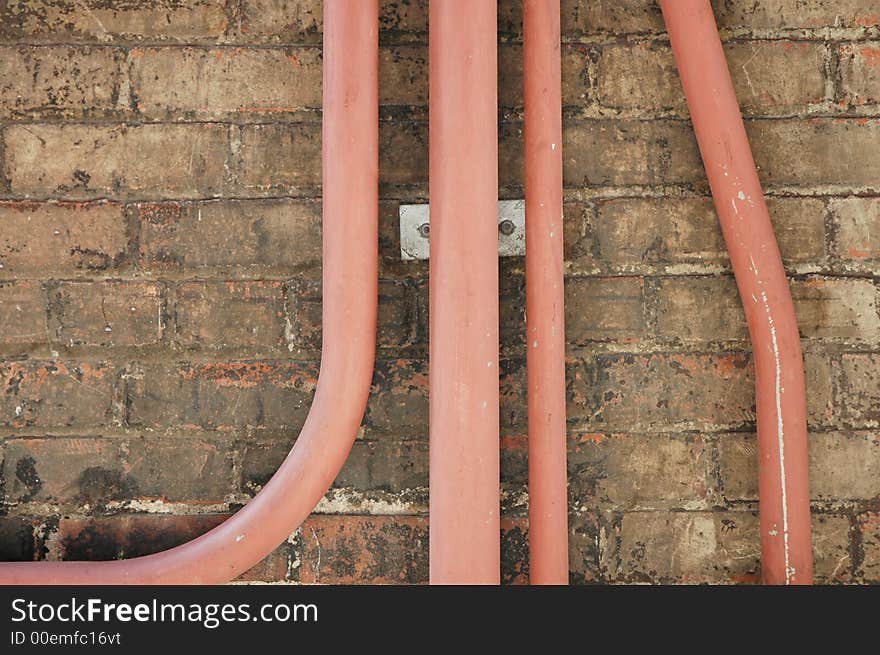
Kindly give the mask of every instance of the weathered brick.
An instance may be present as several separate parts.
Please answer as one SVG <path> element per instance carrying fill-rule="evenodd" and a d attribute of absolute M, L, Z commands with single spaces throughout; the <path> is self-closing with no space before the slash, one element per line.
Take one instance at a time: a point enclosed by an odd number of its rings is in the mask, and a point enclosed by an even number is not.
<path fill-rule="evenodd" d="M 499 273 L 499 337 L 502 350 L 507 346 L 524 344 L 525 340 L 525 278 L 521 270 L 521 261 L 519 271 L 515 270 L 515 265 L 510 262 L 501 262 Z M 424 283 L 418 288 L 421 293 L 422 309 L 419 316 L 420 320 L 419 333 L 426 336 L 422 341 L 426 341 L 429 330 L 429 284 Z"/>
<path fill-rule="evenodd" d="M 734 281 L 728 277 L 689 277 L 663 278 L 658 281 L 658 325 L 661 336 L 688 341 L 742 340 L 748 337 L 743 309 Z M 792 281 L 790 285 L 800 331 L 803 337 L 822 339 L 843 339 L 856 342 L 875 342 L 880 334 L 880 317 L 877 310 L 875 288 L 871 282 L 863 280 L 824 278 L 812 278 L 805 281 Z M 713 308 L 708 316 L 699 309 L 705 307 Z"/>
<path fill-rule="evenodd" d="M 365 421 L 370 432 L 391 433 L 401 438 L 420 437 L 426 436 L 428 431 L 428 369 L 427 362 L 416 360 L 380 360 L 376 362 L 370 398 L 367 408 Z"/>
<path fill-rule="evenodd" d="M 597 260 L 615 266 L 695 264 L 728 267 L 728 257 L 711 198 L 687 198 L 637 199 L 625 198 L 605 201 L 599 204 L 598 215 L 595 225 L 596 255 L 588 250 L 570 262 L 574 265 Z M 824 255 L 824 205 L 820 200 L 799 198 L 770 198 L 767 203 L 784 261 L 787 265 L 820 261 Z"/>
<path fill-rule="evenodd" d="M 631 33 L 664 31 L 664 24 L 659 5 L 655 3 L 647 3 L 642 0 L 563 0 L 561 13 L 563 33 L 567 35 L 578 35 L 598 32 Z"/>
<path fill-rule="evenodd" d="M 848 102 L 858 105 L 877 104 L 880 99 L 880 43 L 874 43 L 846 44 L 839 46 L 838 53 L 845 96 Z"/>
<path fill-rule="evenodd" d="M 279 49 L 203 49 L 170 47 L 132 50 L 132 83 L 139 113 L 150 119 L 171 119 L 220 120 L 230 118 L 257 119 L 261 117 L 276 117 L 293 116 L 306 110 L 321 108 L 321 52 L 315 48 Z"/>
<path fill-rule="evenodd" d="M 414 584 L 428 582 L 428 517 L 402 516 L 350 516 L 342 517 L 313 515 L 306 520 L 300 529 L 300 581 L 305 584 Z"/>
<path fill-rule="evenodd" d="M 674 121 L 585 120 L 565 122 L 563 129 L 563 176 L 566 187 L 669 184 L 702 180 L 704 176 L 694 136 L 689 126 Z M 514 161 L 508 161 L 508 166 L 513 166 Z"/>
<path fill-rule="evenodd" d="M 747 512 L 708 513 L 704 512 L 641 512 L 623 514 L 618 527 L 605 528 L 611 532 L 606 538 L 602 556 L 603 568 L 607 577 L 614 581 L 663 583 L 752 582 L 759 580 L 760 550 L 758 518 L 755 513 Z"/>
<path fill-rule="evenodd" d="M 111 42 L 133 40 L 166 40 L 173 41 L 216 40 L 222 36 L 227 26 L 226 5 L 225 0 L 146 0 L 114 2 L 103 0 L 21 0 L 4 4 L 4 10 L 0 17 L 0 35 L 5 39 L 20 39 L 46 41 L 64 41 L 69 39 L 87 42 Z"/>
<path fill-rule="evenodd" d="M 229 162 L 227 126 L 215 124 L 114 126 L 86 125 L 52 125 L 9 126 L 5 133 L 4 175 L 10 180 L 12 192 L 28 197 L 51 196 L 62 198 L 117 197 L 160 198 L 169 195 L 185 198 L 215 195 L 226 188 Z"/>
<path fill-rule="evenodd" d="M 746 114 L 759 114 L 802 107 L 822 101 L 825 95 L 824 50 L 821 44 L 805 42 L 769 41 L 736 43 L 727 46 L 725 52 L 741 109 Z M 687 108 L 671 50 L 668 46 L 651 44 L 604 46 L 598 61 L 598 101 L 609 108 L 652 112 L 663 111 L 685 112 Z"/>
<path fill-rule="evenodd" d="M 880 16 L 861 0 L 839 0 L 830 3 L 822 2 L 810 2 L 806 3 L 801 0 L 761 0 L 757 2 L 741 3 L 733 3 L 726 0 L 713 0 L 713 6 L 720 27 L 730 29 L 789 29 L 831 27 L 866 27 L 880 25 Z"/>
<path fill-rule="evenodd" d="M 875 584 L 880 583 L 880 512 L 867 512 L 858 516 L 858 524 L 861 535 L 861 542 L 863 557 L 860 568 L 866 582 Z"/>
<path fill-rule="evenodd" d="M 33 281 L 17 281 L 19 282 L 0 283 L 0 325 L 3 325 L 3 331 L 0 337 L 0 347 L 7 348 L 11 346 L 19 348 L 28 344 L 46 343 L 49 339 L 46 309 L 46 297 L 40 284 Z"/>
<path fill-rule="evenodd" d="M 841 359 L 841 367 L 844 382 L 840 402 L 840 412 L 849 425 L 856 427 L 872 427 L 880 424 L 880 369 L 880 355 L 872 354 L 844 354 Z"/>
<path fill-rule="evenodd" d="M 176 341 L 183 345 L 207 348 L 236 347 L 259 348 L 277 348 L 283 345 L 285 340 L 284 284 L 277 281 L 228 281 L 224 282 L 189 282 L 180 284 L 176 289 L 175 317 L 177 326 Z"/>
<path fill-rule="evenodd" d="M 0 382 L 4 391 L 0 405 L 0 425 L 16 427 L 104 426 L 110 422 L 113 400 L 114 370 L 112 366 L 102 363 L 84 363 L 53 361 L 0 362 Z"/>
<path fill-rule="evenodd" d="M 387 280 L 379 280 L 379 301 L 377 331 L 377 342 L 380 347 L 404 347 L 414 344 L 417 339 L 417 324 L 419 317 L 419 311 L 413 285 L 405 281 Z M 323 298 L 320 283 L 312 280 L 296 280 L 290 286 L 291 325 L 290 329 L 291 343 L 299 347 L 317 349 L 321 347 L 322 339 L 321 323 Z"/>
<path fill-rule="evenodd" d="M 644 435 L 622 434 L 618 435 L 586 434 L 569 446 L 568 464 L 570 489 L 582 504 L 603 509 L 646 510 L 670 508 L 696 509 L 705 508 L 711 499 L 712 460 L 710 448 L 701 436 Z"/>
<path fill-rule="evenodd" d="M 288 270 L 315 269 L 321 265 L 321 207 L 316 201 L 285 200 L 215 201 L 200 203 L 167 203 L 138 205 L 141 228 L 139 239 L 142 265 L 153 268 L 251 268 L 263 270 Z"/>
<path fill-rule="evenodd" d="M 115 500 L 125 500 L 137 497 L 137 483 L 126 470 L 124 462 L 124 444 L 121 440 L 101 438 L 71 438 L 51 437 L 47 438 L 11 439 L 6 441 L 3 474 L 6 483 L 5 492 L 7 500 L 15 502 L 37 501 L 79 505 L 100 506 Z"/>
<path fill-rule="evenodd" d="M 880 16 L 865 7 L 863 0 L 847 0 L 831 3 L 819 2 L 805 3 L 800 0 L 760 0 L 756 2 L 734 3 L 724 0 L 713 0 L 713 8 L 719 28 L 733 30 L 799 29 L 825 27 L 866 27 L 880 24 Z M 665 28 L 659 4 L 637 0 L 562 0 L 563 33 L 573 35 L 600 33 L 664 33 Z"/>
<path fill-rule="evenodd" d="M 880 316 L 877 303 L 877 289 L 871 281 L 862 279 L 832 278 L 811 278 L 804 281 L 791 282 L 791 288 L 800 332 L 805 338 L 834 339 L 875 344 L 880 338 Z"/>
<path fill-rule="evenodd" d="M 351 452 L 320 508 L 322 513 L 374 513 L 377 509 L 398 513 L 399 508 L 427 510 L 428 464 L 428 444 L 423 441 L 368 441 L 356 440 Z M 274 439 L 248 444 L 242 456 L 241 473 L 242 490 L 255 494 L 274 475 L 293 445 L 293 439 Z M 336 494 L 337 489 L 352 493 Z"/>
<path fill-rule="evenodd" d="M 748 355 L 738 353 L 713 355 L 605 355 L 594 358 L 589 362 L 575 362 L 569 369 L 568 394 L 568 418 L 575 424 L 583 424 L 601 430 L 617 429 L 634 431 L 702 426 L 709 428 L 720 428 L 752 422 L 754 418 L 754 395 L 752 366 Z"/>
<path fill-rule="evenodd" d="M 723 429 L 752 423 L 755 418 L 753 365 L 749 353 L 696 354 L 695 353 L 642 355 L 626 354 L 599 355 L 588 360 L 572 359 L 567 366 L 567 414 L 571 425 L 595 431 L 633 431 L 701 429 Z M 807 354 L 805 360 L 808 418 L 811 425 L 823 424 L 828 421 L 832 400 L 832 376 L 829 361 L 825 357 Z M 505 377 L 502 377 L 502 399 L 505 395 Z M 502 401 L 502 426 L 506 417 Z"/>
<path fill-rule="evenodd" d="M 145 365 L 129 373 L 127 400 L 129 424 L 162 430 L 204 428 L 223 432 L 241 428 L 298 430 L 301 426 L 309 409 L 316 382 L 317 368 L 314 363 L 265 361 L 236 362 L 169 365 L 165 364 Z"/>
<path fill-rule="evenodd" d="M 243 127 L 240 146 L 242 162 L 241 185 L 249 192 L 291 193 L 305 189 L 313 190 L 321 184 L 321 124 L 301 123 L 297 124 L 266 124 Z"/>
<path fill-rule="evenodd" d="M 165 324 L 161 285 L 151 282 L 111 282 L 64 282 L 53 288 L 50 294 L 53 327 L 57 338 L 69 345 L 134 346 L 146 346 L 161 342 Z"/>
<path fill-rule="evenodd" d="M 383 106 L 397 105 L 426 107 L 428 100 L 428 80 L 427 47 L 420 45 L 407 46 L 380 47 L 379 56 L 379 103 Z"/>
<path fill-rule="evenodd" d="M 875 433 L 834 433 L 814 433 L 809 435 L 810 475 L 811 498 L 821 502 L 836 502 L 848 500 L 870 500 L 880 494 L 880 454 L 877 447 L 880 443 Z M 758 457 L 757 440 L 754 435 L 742 435 L 730 434 L 721 436 L 718 442 L 719 468 L 724 496 L 729 500 L 758 500 Z"/>
<path fill-rule="evenodd" d="M 565 318 L 566 340 L 572 344 L 598 340 L 635 341 L 647 334 L 647 322 L 644 301 L 643 279 L 638 278 L 567 278 L 565 288 Z"/>
<path fill-rule="evenodd" d="M 320 43 L 323 26 L 322 4 L 320 0 L 244 0 L 243 4 L 240 29 L 242 40 L 261 42 L 294 43 Z"/>
<path fill-rule="evenodd" d="M 126 239 L 126 226 L 121 206 L 105 202 L 77 204 L 67 203 L 34 203 L 0 202 L 0 224 L 4 225 L 0 233 L 0 273 L 23 276 L 46 275 L 69 275 L 84 271 L 99 271 L 118 267 L 125 261 L 127 244 Z"/>
<path fill-rule="evenodd" d="M 600 531 L 598 519 L 595 513 L 581 511 L 569 516 L 568 522 L 569 558 L 569 583 L 574 585 L 595 583 L 602 579 L 602 570 L 600 564 Z"/>
<path fill-rule="evenodd" d="M 812 544 L 814 563 L 814 578 L 819 583 L 844 582 L 852 580 L 853 561 L 851 556 L 853 531 L 849 518 L 845 516 L 829 514 L 812 514 Z"/>
<path fill-rule="evenodd" d="M 19 517 L 0 517 L 0 561 L 8 562 L 15 561 L 31 561 L 35 559 L 36 550 L 36 543 L 33 524 Z"/>
<path fill-rule="evenodd" d="M 831 200 L 830 209 L 837 221 L 837 244 L 839 256 L 846 261 L 875 265 L 880 256 L 880 198 L 847 198 Z"/>
<path fill-rule="evenodd" d="M 119 49 L 82 47 L 43 47 L 22 46 L 0 48 L 0 117 L 15 118 L 66 117 L 72 118 L 110 116 L 130 110 L 128 82 L 123 72 L 124 52 Z"/>
<path fill-rule="evenodd" d="M 123 459 L 125 472 L 135 484 L 136 498 L 195 503 L 222 503 L 236 488 L 233 465 L 234 449 L 229 442 L 214 439 L 208 440 L 191 438 L 175 439 L 161 438 L 140 438 L 129 440 Z"/>
<path fill-rule="evenodd" d="M 420 185 L 427 186 L 428 176 L 428 125 L 421 122 L 401 122 L 393 124 L 382 122 L 379 127 L 379 140 L 383 145 L 379 154 L 379 178 L 381 184 Z M 499 166 L 503 168 L 503 160 L 499 159 Z"/>
<path fill-rule="evenodd" d="M 156 500 L 199 503 L 222 503 L 234 489 L 232 450 L 227 442 L 195 439 L 141 438 L 126 440 L 103 438 L 49 438 L 10 439 L 6 442 L 4 472 L 7 499 L 14 501 L 46 501 L 88 507 L 104 506 L 109 503 L 133 500 Z"/>
<path fill-rule="evenodd" d="M 875 186 L 880 173 L 880 119 L 818 119 L 756 120 L 747 122 L 747 130 L 762 180 L 766 186 L 791 185 L 797 186 L 828 185 L 851 187 Z"/>
<path fill-rule="evenodd" d="M 57 544 L 52 556 L 60 559 L 78 561 L 103 561 L 144 556 L 164 551 L 192 540 L 217 526 L 228 518 L 229 514 L 194 514 L 190 515 L 132 515 L 103 518 L 63 518 L 59 523 L 57 534 L 54 539 Z M 282 544 L 262 561 L 236 579 L 238 581 L 255 581 L 276 582 L 286 580 L 290 548 L 288 544 Z"/>
<path fill-rule="evenodd" d="M 657 303 L 656 307 L 658 331 L 662 337 L 684 342 L 695 341 L 703 342 L 745 340 L 748 336 L 744 314 L 734 280 L 729 277 L 704 277 L 682 276 L 657 279 Z"/>

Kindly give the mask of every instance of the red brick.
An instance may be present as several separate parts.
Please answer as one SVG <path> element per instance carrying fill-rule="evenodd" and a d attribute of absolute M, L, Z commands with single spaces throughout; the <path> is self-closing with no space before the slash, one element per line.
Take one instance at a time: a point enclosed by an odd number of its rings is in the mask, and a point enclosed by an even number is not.
<path fill-rule="evenodd" d="M 401 516 L 342 517 L 313 515 L 306 520 L 300 529 L 299 540 L 301 546 L 299 580 L 305 584 L 415 584 L 428 582 L 428 517 Z"/>
<path fill-rule="evenodd" d="M 103 363 L 69 362 L 54 361 L 46 362 L 0 362 L 0 381 L 4 390 L 0 414 L 3 418 L 0 425 L 19 428 L 30 427 L 46 428 L 68 426 L 102 426 L 110 424 L 113 403 L 114 367 Z"/>
<path fill-rule="evenodd" d="M 862 554 L 862 560 L 860 568 L 866 582 L 874 584 L 880 583 L 880 512 L 867 512 L 857 517 L 861 540 Z"/>

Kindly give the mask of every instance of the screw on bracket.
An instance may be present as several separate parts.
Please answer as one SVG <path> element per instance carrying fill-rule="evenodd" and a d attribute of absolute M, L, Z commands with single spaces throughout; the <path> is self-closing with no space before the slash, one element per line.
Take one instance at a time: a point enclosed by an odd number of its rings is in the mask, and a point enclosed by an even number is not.
<path fill-rule="evenodd" d="M 423 238 L 428 239 L 430 232 L 430 226 L 428 223 L 424 223 L 418 226 L 418 231 L 419 235 Z"/>
<path fill-rule="evenodd" d="M 515 223 L 507 218 L 499 223 L 499 230 L 503 235 L 508 236 L 514 232 L 516 228 Z"/>

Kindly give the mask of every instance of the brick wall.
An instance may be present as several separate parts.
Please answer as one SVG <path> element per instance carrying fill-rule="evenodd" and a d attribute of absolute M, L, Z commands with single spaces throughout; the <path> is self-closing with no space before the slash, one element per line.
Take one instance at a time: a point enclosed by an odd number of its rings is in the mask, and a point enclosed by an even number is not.
<path fill-rule="evenodd" d="M 104 559 L 155 552 L 204 532 L 247 502 L 277 468 L 307 414 L 319 364 L 321 0 L 0 0 L 0 490 L 0 556 L 4 559 Z M 749 582 L 759 577 L 755 416 L 750 345 L 659 11 L 653 0 L 563 0 L 569 459 L 572 582 Z M 719 0 L 714 4 L 791 283 L 802 331 L 808 383 L 816 570 L 822 582 L 880 582 L 880 324 L 877 283 L 880 258 L 880 18 L 864 0 Z M 397 204 L 427 199 L 427 0 L 381 1 L 381 261 L 379 347 L 373 391 L 361 435 L 343 472 L 310 520 L 245 579 L 312 582 L 424 582 L 427 577 L 427 264 L 398 260 Z M 522 259 L 502 262 L 502 370 L 503 578 L 508 583 L 528 580 Z M 500 196 L 522 197 L 522 79 L 519 1 L 500 0 Z"/>

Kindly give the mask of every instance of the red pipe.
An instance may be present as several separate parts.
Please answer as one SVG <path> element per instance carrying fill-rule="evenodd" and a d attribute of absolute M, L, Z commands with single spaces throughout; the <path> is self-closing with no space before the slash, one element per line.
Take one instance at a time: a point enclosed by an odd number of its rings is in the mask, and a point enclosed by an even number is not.
<path fill-rule="evenodd" d="M 431 0 L 429 7 L 430 79 L 430 195 L 431 217 L 430 300 L 430 580 L 432 584 L 500 584 L 499 449 L 497 143 L 497 96 L 496 1 Z"/>
<path fill-rule="evenodd" d="M 534 584 L 568 584 L 567 482 L 563 251 L 561 73 L 560 42 L 560 4 L 545 0 L 524 0 L 524 51 L 526 246 L 526 291 L 529 442 L 529 514 L 530 582 Z"/>
<path fill-rule="evenodd" d="M 3 563 L 0 567 L 0 584 L 213 584 L 226 582 L 255 565 L 291 534 L 313 509 L 341 469 L 361 423 L 369 391 L 373 369 L 377 307 L 378 121 L 378 0 L 324 0 L 324 16 L 323 213 L 323 345 L 321 370 L 313 405 L 297 442 L 276 474 L 246 507 L 216 528 L 188 543 L 158 554 L 123 561 Z"/>
<path fill-rule="evenodd" d="M 754 349 L 759 460 L 759 483 L 763 581 L 768 584 L 811 584 L 813 571 L 809 499 L 805 384 L 798 328 L 785 272 L 773 231 L 709 0 L 661 0 L 661 5 L 686 98 L 743 304 Z"/>

